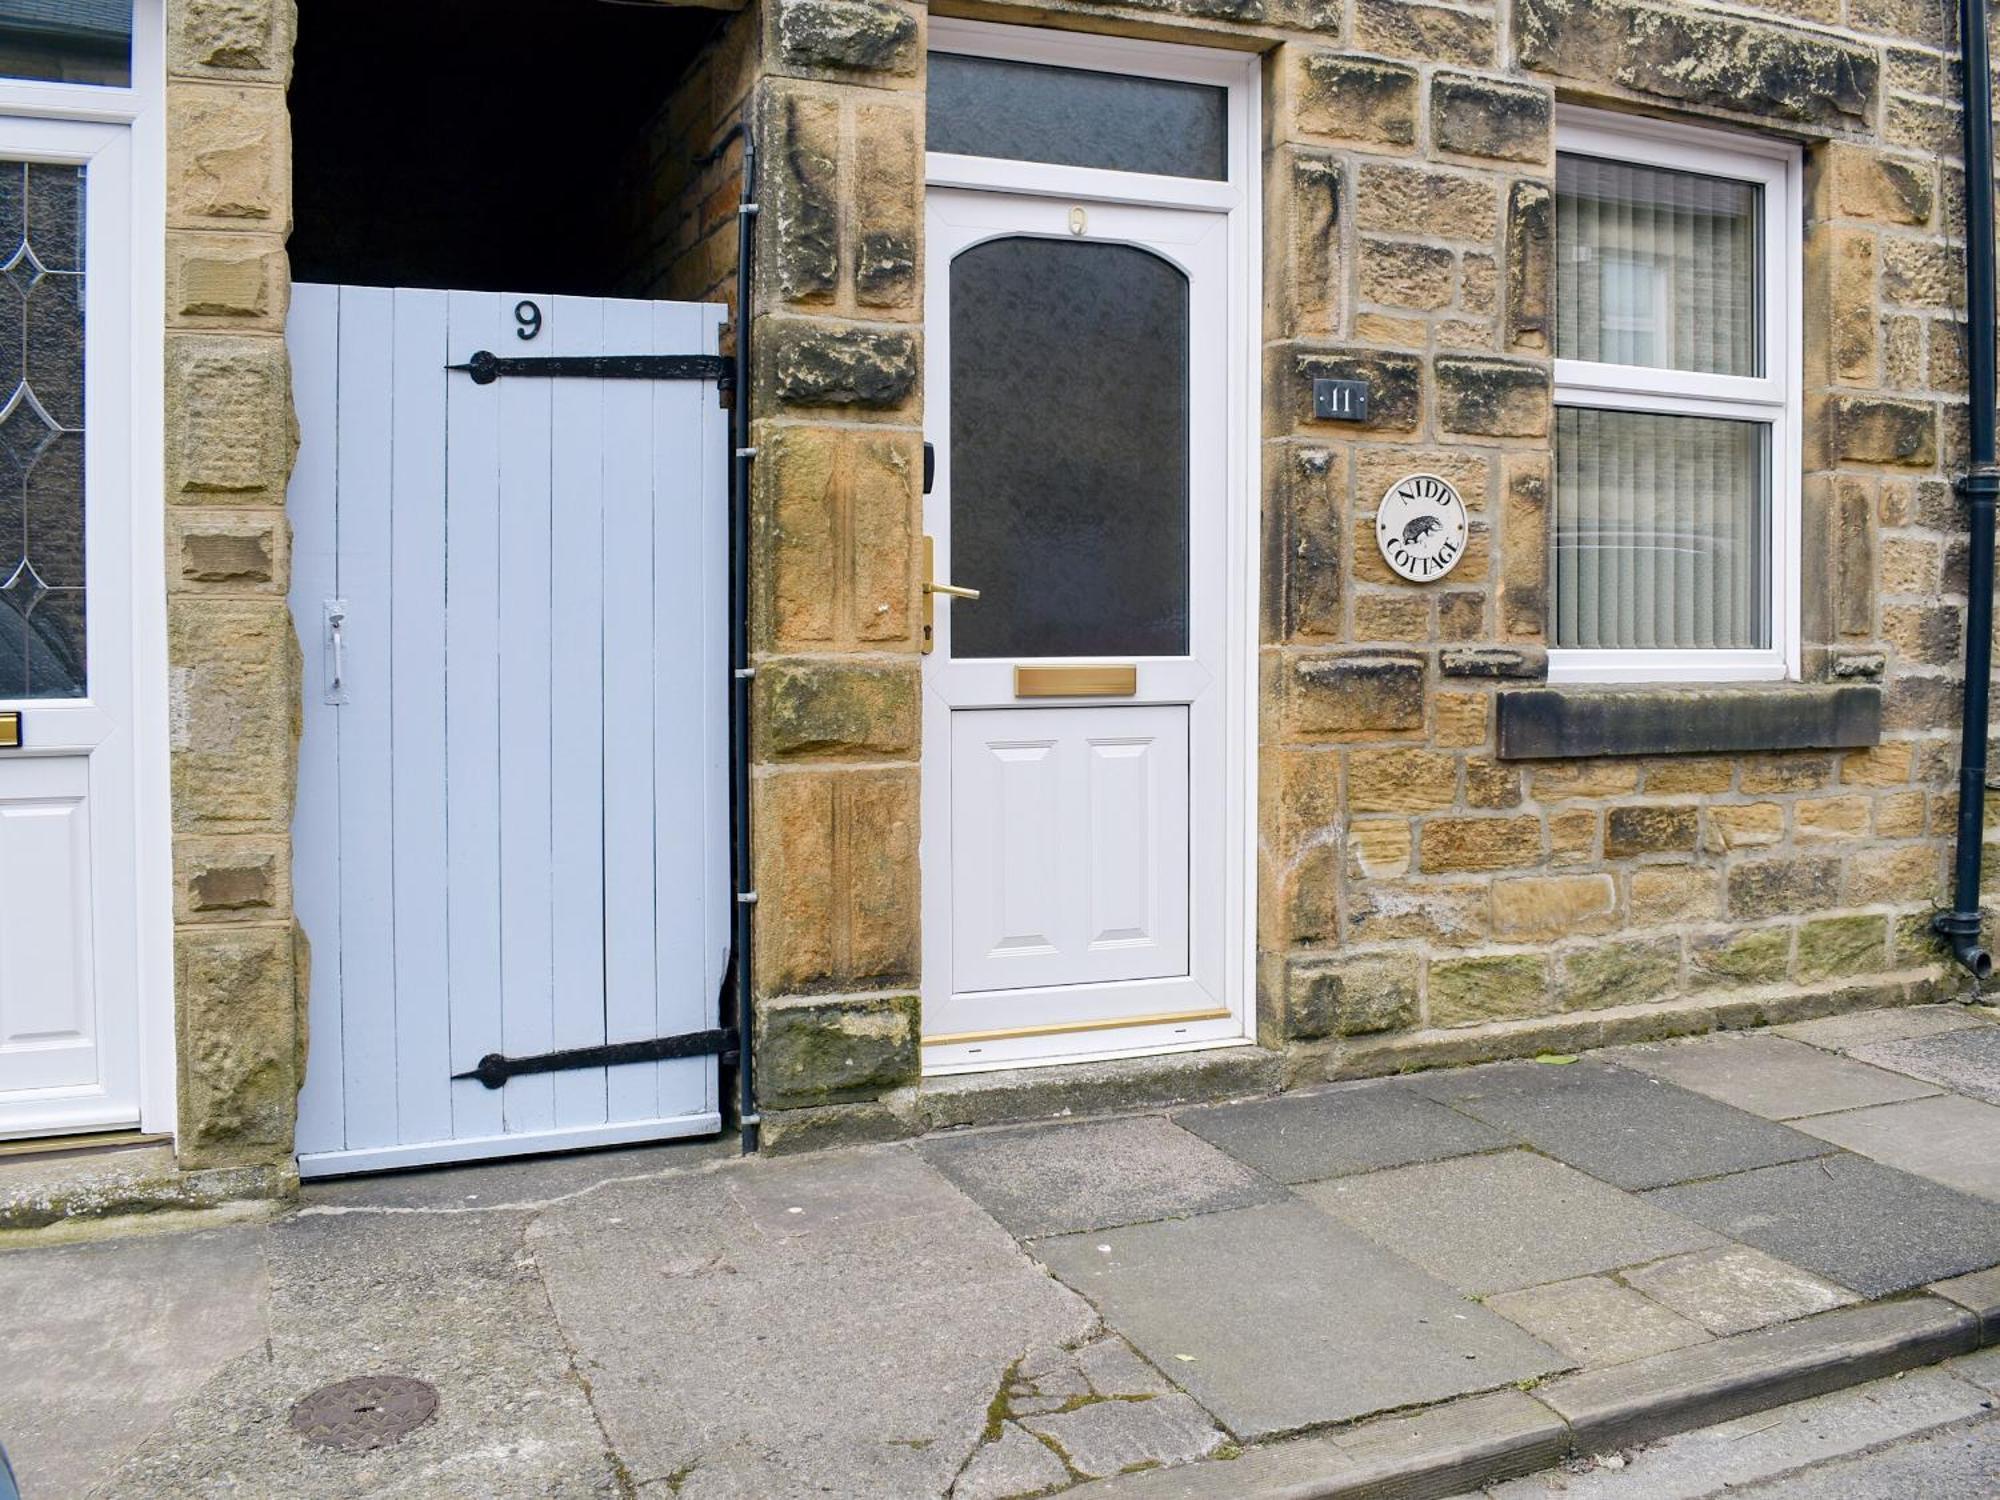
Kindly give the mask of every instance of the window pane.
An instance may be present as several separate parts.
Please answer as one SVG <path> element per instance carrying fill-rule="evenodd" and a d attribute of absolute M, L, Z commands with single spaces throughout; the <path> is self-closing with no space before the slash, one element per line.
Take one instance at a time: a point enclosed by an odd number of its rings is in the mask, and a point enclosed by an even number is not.
<path fill-rule="evenodd" d="M 132 0 L 0 0 L 0 77 L 129 87 L 133 13 Z"/>
<path fill-rule="evenodd" d="M 927 149 L 937 152 L 1218 180 L 1226 178 L 1227 91 L 1221 87 L 934 52 L 928 57 Z"/>
<path fill-rule="evenodd" d="M 982 591 L 981 599 L 951 603 L 952 654 L 959 657 L 1184 655 L 1188 644 L 1188 289 L 1182 271 L 1144 250 L 1110 243 L 1009 237 L 976 245 L 954 259 L 950 287 L 950 450 L 951 580 Z"/>
<path fill-rule="evenodd" d="M 1760 260 L 1762 187 L 1739 181 L 1566 154 L 1557 157 L 1557 357 L 1739 376 L 1763 374 Z"/>
<path fill-rule="evenodd" d="M 1575 648 L 1767 648 L 1771 643 L 1769 426 L 1765 423 L 1567 407 L 1557 409 L 1556 574 L 1557 645 Z"/>
<path fill-rule="evenodd" d="M 80 167 L 0 161 L 0 699 L 80 697 L 86 690 L 84 533 L 83 238 L 84 171 Z"/>

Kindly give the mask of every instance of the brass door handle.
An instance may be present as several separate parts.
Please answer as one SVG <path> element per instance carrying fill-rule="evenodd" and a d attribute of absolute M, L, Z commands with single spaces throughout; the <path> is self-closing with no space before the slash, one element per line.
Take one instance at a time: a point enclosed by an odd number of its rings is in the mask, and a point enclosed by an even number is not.
<path fill-rule="evenodd" d="M 934 581 L 926 581 L 923 586 L 924 592 L 928 594 L 943 595 L 971 600 L 980 599 L 980 590 Z"/>

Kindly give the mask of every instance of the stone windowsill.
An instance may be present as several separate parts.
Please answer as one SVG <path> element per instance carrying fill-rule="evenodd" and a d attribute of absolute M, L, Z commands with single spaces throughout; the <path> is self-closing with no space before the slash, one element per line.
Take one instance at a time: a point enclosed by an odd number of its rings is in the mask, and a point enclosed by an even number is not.
<path fill-rule="evenodd" d="M 1771 683 L 1741 684 L 1535 687 L 1500 691 L 1497 695 L 1498 754 L 1501 760 L 1560 759 L 1626 755 L 1709 754 L 1871 747 L 1880 741 L 1882 691 L 1874 684 Z"/>

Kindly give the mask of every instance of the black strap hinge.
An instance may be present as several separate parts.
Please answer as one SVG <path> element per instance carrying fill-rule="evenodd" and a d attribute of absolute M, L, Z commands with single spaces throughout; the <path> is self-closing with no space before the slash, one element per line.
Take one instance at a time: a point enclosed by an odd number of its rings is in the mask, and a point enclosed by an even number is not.
<path fill-rule="evenodd" d="M 516 1076 L 714 1055 L 727 1064 L 737 1061 L 739 1034 L 733 1026 L 634 1041 L 567 1049 L 517 1058 L 489 1052 L 473 1069 L 452 1076 L 456 1080 L 476 1079 L 489 1089 L 497 1089 Z"/>
<path fill-rule="evenodd" d="M 652 380 L 714 380 L 724 392 L 733 385 L 733 363 L 727 356 L 707 354 L 665 355 L 618 355 L 501 357 L 482 349 L 472 354 L 463 364 L 447 365 L 446 370 L 468 373 L 476 385 L 492 384 L 503 376 Z"/>

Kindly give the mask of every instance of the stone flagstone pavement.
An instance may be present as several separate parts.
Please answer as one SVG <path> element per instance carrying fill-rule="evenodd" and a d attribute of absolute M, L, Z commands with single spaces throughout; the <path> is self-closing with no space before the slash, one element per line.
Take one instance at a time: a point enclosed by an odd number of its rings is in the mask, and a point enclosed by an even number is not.
<path fill-rule="evenodd" d="M 1256 1493 L 1263 1476 L 1344 1463 L 1386 1427 L 1365 1418 L 1437 1408 L 1438 1422 L 1551 1433 L 1527 1467 L 1554 1460 L 1574 1434 L 1638 1435 L 1628 1389 L 1719 1381 L 1769 1350 L 1809 1359 L 1817 1340 L 1923 1318 L 1903 1295 L 2000 1264 L 2000 1030 L 1981 1011 L 1926 1006 L 1597 1053 L 1331 1086 L 1250 1102 L 935 1135 L 916 1143 L 747 1162 L 684 1146 L 321 1185 L 279 1220 L 47 1245 L 28 1235 L 0 1258 L 0 1431 L 32 1500 L 92 1496 L 599 1496 L 739 1500 L 816 1496 L 1007 1500 L 1070 1491 L 1105 1499 Z M 287 1427 L 292 1402 L 323 1383 L 370 1372 L 415 1375 L 439 1388 L 439 1416 L 397 1445 L 357 1456 L 308 1447 Z"/>

